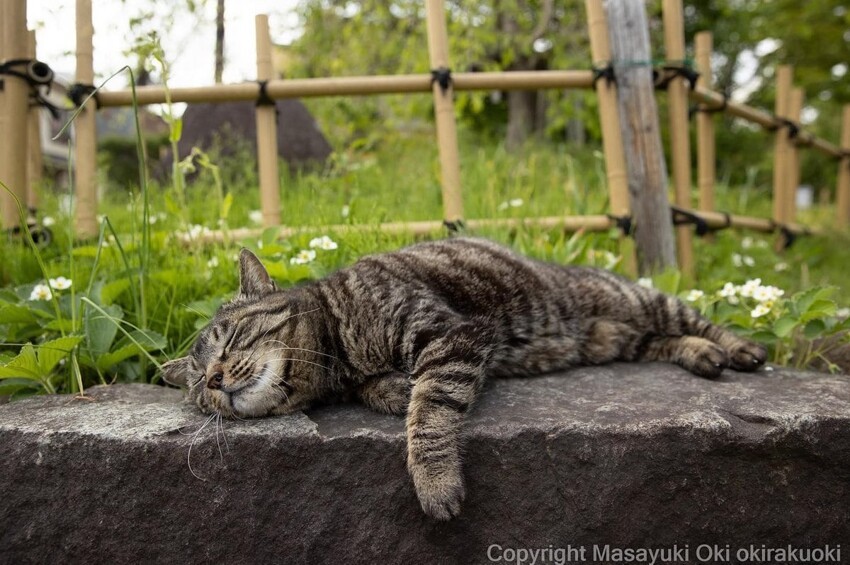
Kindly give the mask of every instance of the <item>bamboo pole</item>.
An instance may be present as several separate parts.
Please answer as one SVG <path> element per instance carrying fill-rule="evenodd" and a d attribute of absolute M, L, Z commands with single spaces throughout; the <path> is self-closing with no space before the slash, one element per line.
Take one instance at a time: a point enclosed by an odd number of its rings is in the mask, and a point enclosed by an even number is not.
<path fill-rule="evenodd" d="M 96 216 L 97 205 L 96 192 L 96 126 L 95 119 L 96 109 L 94 102 L 90 100 L 74 121 L 75 149 L 76 226 L 76 235 L 83 238 L 94 237 L 98 232 Z M 76 0 L 76 82 L 86 85 L 93 85 L 94 80 L 93 61 L 93 46 L 92 5 L 91 0 Z"/>
<path fill-rule="evenodd" d="M 27 171 L 27 195 L 26 206 L 31 211 L 35 211 L 39 204 L 39 193 L 42 177 L 42 151 L 40 133 L 40 118 L 42 111 L 41 106 L 36 105 L 29 107 L 28 118 L 28 148 Z M 37 56 L 36 41 L 36 32 L 31 30 L 28 39 L 28 57 L 35 60 Z"/>
<path fill-rule="evenodd" d="M 603 147 L 610 202 L 610 211 L 614 216 L 625 217 L 632 215 L 629 199 L 628 182 L 615 83 L 604 79 L 596 80 L 595 90 L 598 98 Z M 586 0 L 586 6 L 592 58 L 596 65 L 607 64 L 611 59 L 607 19 L 602 0 Z M 632 275 L 637 275 L 637 264 L 633 240 L 623 234 L 620 240 L 620 253 L 623 258 L 626 272 Z"/>
<path fill-rule="evenodd" d="M 256 111 L 257 146 L 262 222 L 265 227 L 277 226 L 281 223 L 277 133 L 277 113 L 275 104 L 257 104 Z M 261 14 L 255 17 L 256 39 L 257 77 L 259 81 L 272 79 L 273 72 L 271 54 L 272 48 L 267 15 Z"/>
<path fill-rule="evenodd" d="M 844 152 L 842 157 L 839 160 L 839 169 L 837 183 L 836 205 L 837 211 L 837 223 L 840 228 L 846 228 L 850 222 L 850 104 L 843 106 L 841 138 L 841 148 Z"/>
<path fill-rule="evenodd" d="M 699 193 L 699 201 L 698 208 L 702 211 L 712 211 L 715 207 L 716 157 L 714 114 L 701 110 L 697 115 L 697 161 L 697 174 Z M 712 79 L 711 56 L 713 49 L 713 38 L 711 32 L 704 31 L 695 34 L 695 50 L 697 69 L 700 74 L 697 85 L 707 89 L 712 89 Z"/>
<path fill-rule="evenodd" d="M 13 194 L 0 188 L 0 205 L 2 205 L 2 227 L 10 230 L 20 225 L 19 211 L 12 194 L 19 199 L 21 205 L 26 205 L 26 161 L 28 129 L 27 117 L 29 89 L 26 81 L 14 76 L 6 75 L 2 77 L 3 88 L 0 92 L 0 111 L 4 116 L 3 141 L 0 145 L 0 179 Z M 27 58 L 26 0 L 4 0 L 0 6 L 0 25 L 2 29 L 2 60 L 6 61 Z"/>
<path fill-rule="evenodd" d="M 796 216 L 796 195 L 798 186 L 800 182 L 800 145 L 791 142 L 788 151 L 787 167 L 784 190 L 784 208 L 783 213 L 784 223 L 793 222 Z M 789 102 L 789 117 L 795 124 L 799 124 L 804 103 L 804 92 L 802 88 L 797 87 L 792 89 Z"/>
<path fill-rule="evenodd" d="M 615 227 L 615 222 L 608 215 L 593 215 L 589 216 L 567 216 L 523 218 L 471 219 L 467 221 L 467 226 L 474 230 L 489 228 L 516 230 L 523 228 L 560 229 L 567 233 L 580 231 L 593 232 L 603 232 Z M 287 238 L 297 234 L 314 232 L 335 233 L 379 232 L 394 234 L 402 233 L 417 236 L 440 235 L 445 228 L 442 221 L 414 221 L 412 222 L 395 222 L 376 224 L 353 224 L 314 226 L 282 226 L 278 233 L 278 237 Z M 724 214 L 716 212 L 700 212 L 689 210 L 701 217 L 710 228 L 735 228 L 768 233 L 775 231 L 775 225 L 770 219 Z M 264 230 L 253 228 L 241 228 L 227 231 L 216 230 L 205 234 L 193 241 L 207 243 L 248 239 L 260 236 Z M 819 235 L 823 232 L 795 224 L 789 224 L 788 229 L 793 233 L 799 235 L 808 234 Z"/>
<path fill-rule="evenodd" d="M 787 164 L 791 147 L 789 127 L 777 127 L 775 135 L 774 166 L 773 177 L 773 219 L 778 223 L 786 223 L 789 219 L 785 217 L 786 205 L 784 199 L 786 195 L 785 188 L 786 184 Z M 788 65 L 781 65 L 777 68 L 776 77 L 776 89 L 775 112 L 776 117 L 780 119 L 788 119 L 792 82 L 792 68 Z"/>
<path fill-rule="evenodd" d="M 275 80 L 270 80 L 267 86 L 267 93 L 272 99 L 335 96 L 347 96 L 412 93 L 432 93 L 431 75 L 427 74 L 387 75 Z M 576 71 L 519 71 L 472 73 L 452 73 L 452 86 L 455 91 L 490 90 L 494 89 L 509 90 L 588 88 L 592 86 L 593 76 L 591 71 L 580 70 Z M 258 95 L 258 86 L 253 82 L 247 83 L 171 89 L 172 101 L 194 103 L 200 102 L 255 101 Z M 132 104 L 131 92 L 127 90 L 102 91 L 97 94 L 101 107 L 128 106 Z M 164 103 L 166 90 L 160 86 L 145 86 L 137 88 L 137 96 L 139 105 Z"/>
<path fill-rule="evenodd" d="M 457 135 L 453 99 L 453 88 L 450 80 L 444 89 L 435 79 L 430 86 L 433 92 L 438 146 L 441 169 L 441 178 L 444 220 L 452 225 L 463 220 L 463 207 L 461 193 Z M 432 70 L 450 69 L 444 0 L 426 0 L 426 18 L 429 56 Z"/>
<path fill-rule="evenodd" d="M 679 76 L 672 79 L 668 86 L 668 112 L 670 132 L 672 178 L 675 192 L 676 205 L 683 208 L 691 208 L 691 175 L 690 142 L 688 127 L 688 84 L 684 77 Z M 665 51 L 667 60 L 684 63 L 685 55 L 684 26 L 682 0 L 663 0 L 663 19 Z M 680 268 L 687 278 L 693 278 L 695 271 L 692 228 L 686 225 L 676 227 L 678 259 Z"/>
<path fill-rule="evenodd" d="M 743 104 L 727 100 L 725 113 L 737 117 L 771 130 L 784 125 L 774 115 L 762 110 Z M 841 149 L 836 145 L 805 131 L 801 131 L 798 135 L 799 142 L 806 147 L 810 147 L 829 157 L 837 158 L 841 157 Z M 695 101 L 713 106 L 722 105 L 724 101 L 723 95 L 698 86 L 695 90 L 691 91 L 691 96 Z"/>

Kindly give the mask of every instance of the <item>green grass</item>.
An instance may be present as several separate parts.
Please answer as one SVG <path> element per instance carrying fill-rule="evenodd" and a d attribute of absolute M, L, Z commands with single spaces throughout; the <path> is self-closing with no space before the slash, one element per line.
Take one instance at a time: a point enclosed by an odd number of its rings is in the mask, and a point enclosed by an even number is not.
<path fill-rule="evenodd" d="M 41 215 L 55 218 L 53 243 L 39 250 L 43 261 L 19 238 L 4 236 L 0 242 L 0 364 L 22 356 L 22 343 L 40 344 L 63 335 L 86 336 L 82 343 L 64 346 L 65 361 L 49 368 L 29 364 L 31 381 L 8 378 L 0 392 L 74 391 L 98 382 L 157 380 L 157 362 L 182 354 L 217 306 L 238 287 L 235 256 L 241 246 L 249 247 L 260 255 L 274 277 L 285 285 L 322 276 L 369 253 L 395 249 L 413 241 L 410 235 L 381 233 L 377 228 L 328 234 L 339 244 L 335 251 L 318 251 L 315 262 L 294 266 L 289 260 L 316 236 L 326 235 L 314 226 L 358 223 L 373 227 L 384 221 L 441 220 L 438 159 L 432 131 L 386 135 L 373 144 L 337 152 L 323 170 L 282 177 L 283 222 L 306 230 L 283 240 L 271 229 L 258 238 L 205 245 L 182 240 L 191 223 L 212 229 L 254 226 L 250 213 L 260 207 L 253 158 L 243 154 L 217 161 L 220 184 L 207 166 L 186 189 L 184 207 L 171 187 L 148 182 L 150 231 L 143 229 L 144 193 L 111 188 L 101 203 L 100 211 L 116 229 L 117 242 L 112 238 L 104 219 L 101 241 L 71 242 L 69 213 L 61 205 L 67 196 L 44 191 Z M 502 146 L 462 131 L 461 148 L 465 210 L 467 218 L 486 218 L 590 214 L 607 212 L 604 168 L 600 153 L 592 148 L 579 150 L 551 144 L 531 144 L 520 154 L 508 154 Z M 697 240 L 698 272 L 694 286 L 712 292 L 729 280 L 739 284 L 756 276 L 791 293 L 814 284 L 838 286 L 841 306 L 846 305 L 844 268 L 850 258 L 850 240 L 843 233 L 824 238 L 802 238 L 781 257 L 772 251 L 772 238 L 726 230 L 712 242 Z M 555 231 L 530 228 L 515 232 L 491 228 L 477 232 L 533 256 L 563 262 L 576 262 L 616 268 L 617 233 L 590 234 L 575 237 Z M 717 194 L 720 210 L 766 216 L 771 208 L 768 189 L 753 183 L 744 187 L 722 187 Z M 52 304 L 27 300 L 35 284 L 60 275 L 74 280 L 72 290 L 57 292 Z M 732 260 L 735 253 L 751 258 L 752 266 L 737 267 Z M 806 213 L 815 219 L 829 213 L 826 209 Z"/>

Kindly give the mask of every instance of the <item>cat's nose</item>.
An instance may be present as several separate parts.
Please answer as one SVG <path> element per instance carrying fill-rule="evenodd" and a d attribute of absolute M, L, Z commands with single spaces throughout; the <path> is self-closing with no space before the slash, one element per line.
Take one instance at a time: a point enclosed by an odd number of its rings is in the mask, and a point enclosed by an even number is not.
<path fill-rule="evenodd" d="M 222 385 L 223 377 L 224 376 L 222 372 L 215 372 L 208 378 L 207 385 L 208 389 L 220 389 Z"/>

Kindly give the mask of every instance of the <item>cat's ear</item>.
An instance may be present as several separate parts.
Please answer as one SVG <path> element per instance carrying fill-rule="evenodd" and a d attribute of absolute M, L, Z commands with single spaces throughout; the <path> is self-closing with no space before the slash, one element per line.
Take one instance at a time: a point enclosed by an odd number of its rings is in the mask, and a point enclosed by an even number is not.
<path fill-rule="evenodd" d="M 240 253 L 239 259 L 240 265 L 240 295 L 248 297 L 257 297 L 277 290 L 277 287 L 260 261 L 252 252 L 247 249 L 243 248 Z"/>
<path fill-rule="evenodd" d="M 191 357 L 187 356 L 166 362 L 162 366 L 163 379 L 168 383 L 174 386 L 185 387 L 188 385 L 188 379 L 194 367 Z"/>

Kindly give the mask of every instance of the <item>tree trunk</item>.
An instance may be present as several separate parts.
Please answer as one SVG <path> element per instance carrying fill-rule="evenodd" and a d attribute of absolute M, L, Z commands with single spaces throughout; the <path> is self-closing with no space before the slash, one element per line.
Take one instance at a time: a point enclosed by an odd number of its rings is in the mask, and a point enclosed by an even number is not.
<path fill-rule="evenodd" d="M 667 174 L 660 134 L 657 106 L 655 102 L 648 28 L 645 3 L 632 0 L 608 0 L 607 5 L 610 43 L 616 79 L 623 142 L 628 166 L 628 183 L 631 201 L 640 274 L 644 275 L 677 266 L 671 212 L 667 194 Z M 647 61 L 642 64 L 635 61 Z"/>
<path fill-rule="evenodd" d="M 536 118 L 537 95 L 536 91 L 508 91 L 507 95 L 508 109 L 508 122 L 506 138 L 506 146 L 509 151 L 514 151 L 522 147 L 534 130 Z"/>
<path fill-rule="evenodd" d="M 214 80 L 216 84 L 222 83 L 222 79 L 224 63 L 224 39 L 225 33 L 224 16 L 225 0 L 217 0 L 216 19 L 215 61 Z"/>

